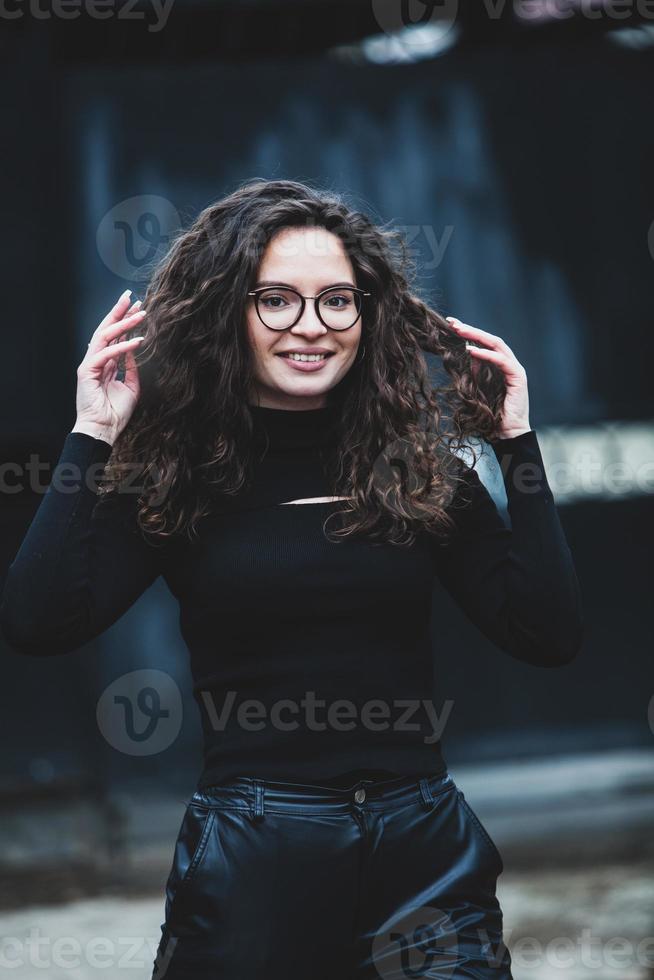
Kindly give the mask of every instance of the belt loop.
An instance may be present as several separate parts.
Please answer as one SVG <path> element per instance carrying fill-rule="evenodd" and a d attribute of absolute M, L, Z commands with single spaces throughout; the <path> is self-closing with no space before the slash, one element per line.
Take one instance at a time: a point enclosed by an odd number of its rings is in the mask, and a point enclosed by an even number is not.
<path fill-rule="evenodd" d="M 424 777 L 419 779 L 419 787 L 422 803 L 425 809 L 431 809 L 434 805 L 434 801 L 427 778 Z"/>
<path fill-rule="evenodd" d="M 256 821 L 264 819 L 264 788 L 262 780 L 254 779 L 253 781 L 254 797 L 254 807 L 252 820 Z"/>

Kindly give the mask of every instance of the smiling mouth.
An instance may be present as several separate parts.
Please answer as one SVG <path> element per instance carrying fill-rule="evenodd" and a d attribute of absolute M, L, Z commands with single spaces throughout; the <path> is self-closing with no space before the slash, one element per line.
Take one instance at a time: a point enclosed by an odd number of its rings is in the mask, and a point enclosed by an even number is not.
<path fill-rule="evenodd" d="M 333 353 L 323 354 L 302 354 L 280 353 L 276 355 L 288 359 L 299 361 L 313 362 L 322 361 L 334 355 Z"/>

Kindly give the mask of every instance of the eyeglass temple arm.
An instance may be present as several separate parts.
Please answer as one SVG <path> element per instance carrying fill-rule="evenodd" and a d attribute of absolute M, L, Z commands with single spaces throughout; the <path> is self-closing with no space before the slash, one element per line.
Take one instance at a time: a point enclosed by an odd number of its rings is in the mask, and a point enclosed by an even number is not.
<path fill-rule="evenodd" d="M 276 287 L 260 287 L 259 289 L 247 292 L 247 296 L 256 296 L 258 293 Z M 339 288 L 347 288 L 354 289 L 354 291 L 361 293 L 362 296 L 371 296 L 372 293 L 350 287 L 341 287 Z M 318 296 L 303 296 L 304 299 L 316 299 Z M 340 287 L 329 287 L 327 289 L 321 292 L 328 292 L 333 288 L 334 290 Z M 278 287 L 281 288 L 289 288 L 287 287 Z M 303 295 L 298 293 L 299 296 Z M 317 295 L 323 295 L 321 293 Z"/>

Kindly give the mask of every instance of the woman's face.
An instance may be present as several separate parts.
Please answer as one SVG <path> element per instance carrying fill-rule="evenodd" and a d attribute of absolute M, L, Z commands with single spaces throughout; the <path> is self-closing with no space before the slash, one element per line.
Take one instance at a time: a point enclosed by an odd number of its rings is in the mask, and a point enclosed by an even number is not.
<path fill-rule="evenodd" d="M 307 410 L 325 406 L 327 391 L 341 381 L 355 360 L 361 336 L 362 318 L 346 330 L 331 330 L 318 319 L 313 300 L 306 300 L 303 315 L 295 326 L 285 330 L 269 329 L 258 317 L 254 297 L 247 297 L 247 332 L 254 359 L 254 391 L 249 395 L 252 402 L 266 407 Z M 357 285 L 351 263 L 338 236 L 321 227 L 290 227 L 282 230 L 270 241 L 262 257 L 254 288 L 263 285 L 284 285 L 293 287 L 304 296 L 315 296 L 323 290 L 334 285 Z M 317 348 L 331 353 L 318 367 L 309 362 L 296 363 L 280 355 L 304 348 Z"/>

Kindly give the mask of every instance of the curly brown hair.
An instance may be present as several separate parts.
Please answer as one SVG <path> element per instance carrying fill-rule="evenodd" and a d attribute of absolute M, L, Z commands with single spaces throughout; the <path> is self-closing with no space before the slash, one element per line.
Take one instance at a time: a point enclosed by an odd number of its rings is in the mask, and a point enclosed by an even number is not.
<path fill-rule="evenodd" d="M 482 361 L 475 379 L 464 342 L 414 290 L 415 266 L 402 231 L 374 224 L 367 215 L 347 204 L 343 195 L 296 181 L 254 178 L 203 210 L 187 230 L 180 232 L 152 275 L 143 304 L 148 313 L 144 342 L 135 354 L 142 392 L 128 424 L 116 441 L 101 480 L 100 499 L 125 486 L 124 471 L 140 475 L 137 522 L 141 532 L 155 544 L 182 533 L 194 538 L 199 519 L 210 512 L 215 494 L 235 494 L 250 482 L 255 453 L 254 424 L 247 395 L 252 383 L 252 358 L 245 327 L 247 292 L 252 289 L 266 244 L 283 228 L 320 225 L 340 238 L 353 267 L 357 285 L 373 295 L 364 310 L 361 341 L 367 352 L 327 394 L 327 404 L 339 403 L 338 451 L 324 458 L 332 496 L 348 495 L 332 540 L 357 533 L 407 547 L 421 528 L 445 537 L 454 524 L 448 511 L 458 483 L 465 480 L 458 451 L 466 446 L 477 459 L 470 437 L 497 438 L 506 388 L 501 370 Z M 425 353 L 439 356 L 450 383 L 433 384 Z"/>

